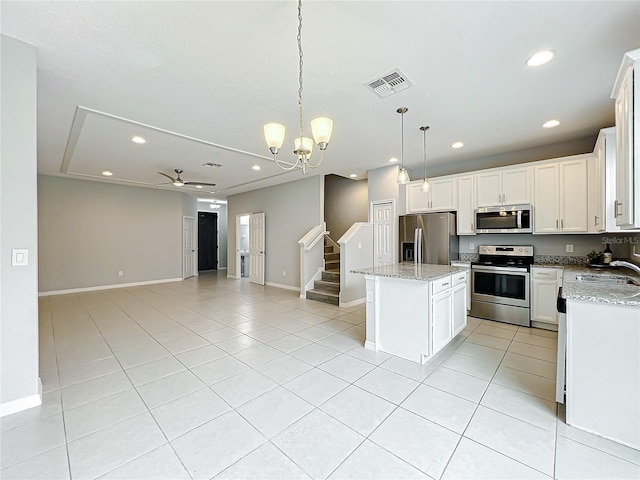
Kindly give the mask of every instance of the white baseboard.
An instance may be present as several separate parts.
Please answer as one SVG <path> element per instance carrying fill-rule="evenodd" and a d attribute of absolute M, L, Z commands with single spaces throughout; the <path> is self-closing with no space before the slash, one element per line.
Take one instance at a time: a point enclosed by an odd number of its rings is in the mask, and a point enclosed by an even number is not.
<path fill-rule="evenodd" d="M 38 293 L 38 297 L 43 296 L 57 295 L 95 291 L 109 289 L 124 288 L 147 285 L 164 283 L 181 282 L 184 280 L 178 276 L 177 278 L 173 278 L 138 282 L 104 285 L 92 287 L 88 287 L 71 289 L 40 292 Z"/>
<path fill-rule="evenodd" d="M 34 394 L 0 404 L 0 417 L 13 414 L 31 408 L 36 407 L 42 404 L 42 386 L 41 379 L 38 377 L 38 392 Z"/>
<path fill-rule="evenodd" d="M 301 288 L 287 285 L 270 282 L 265 282 L 265 285 L 268 286 L 294 291 L 299 292 Z"/>
<path fill-rule="evenodd" d="M 367 340 L 368 341 L 365 341 L 364 347 L 369 350 L 376 351 L 377 351 L 377 349 L 375 343 Z"/>
<path fill-rule="evenodd" d="M 351 307 L 362 304 L 366 302 L 366 297 L 363 297 L 350 302 L 340 302 L 339 307 L 346 308 Z"/>

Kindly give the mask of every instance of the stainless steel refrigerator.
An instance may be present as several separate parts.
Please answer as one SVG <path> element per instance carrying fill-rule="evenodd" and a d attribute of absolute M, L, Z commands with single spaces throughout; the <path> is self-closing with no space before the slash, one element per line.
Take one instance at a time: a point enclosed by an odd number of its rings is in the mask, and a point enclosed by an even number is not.
<path fill-rule="evenodd" d="M 399 257 L 402 262 L 410 262 L 447 265 L 453 260 L 457 260 L 459 255 L 458 237 L 456 233 L 456 213 L 428 213 L 422 214 L 403 215 L 399 217 L 399 244 L 400 248 Z"/>

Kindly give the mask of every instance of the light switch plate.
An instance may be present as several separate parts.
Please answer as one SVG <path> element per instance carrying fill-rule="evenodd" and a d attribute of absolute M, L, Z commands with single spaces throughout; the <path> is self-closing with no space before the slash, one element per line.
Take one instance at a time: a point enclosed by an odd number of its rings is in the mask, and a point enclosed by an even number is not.
<path fill-rule="evenodd" d="M 12 249 L 12 266 L 28 266 L 28 249 Z"/>

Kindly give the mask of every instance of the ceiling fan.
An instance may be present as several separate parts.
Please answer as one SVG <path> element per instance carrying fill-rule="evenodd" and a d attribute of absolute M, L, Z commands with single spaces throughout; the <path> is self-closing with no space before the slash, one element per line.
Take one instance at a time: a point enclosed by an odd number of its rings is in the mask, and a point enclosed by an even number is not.
<path fill-rule="evenodd" d="M 183 181 L 180 176 L 184 171 L 180 169 L 174 169 L 178 177 L 175 178 L 162 172 L 156 172 L 168 178 L 174 186 L 192 185 L 209 186 L 215 186 L 215 183 L 197 182 L 187 181 Z"/>

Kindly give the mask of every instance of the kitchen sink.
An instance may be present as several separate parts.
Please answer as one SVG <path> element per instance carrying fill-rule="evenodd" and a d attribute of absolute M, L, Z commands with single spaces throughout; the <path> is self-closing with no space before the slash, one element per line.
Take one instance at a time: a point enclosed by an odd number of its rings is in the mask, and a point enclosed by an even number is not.
<path fill-rule="evenodd" d="M 577 274 L 575 278 L 580 282 L 597 284 L 620 285 L 631 285 L 640 286 L 640 282 L 630 278 L 619 277 L 599 276 Z"/>

